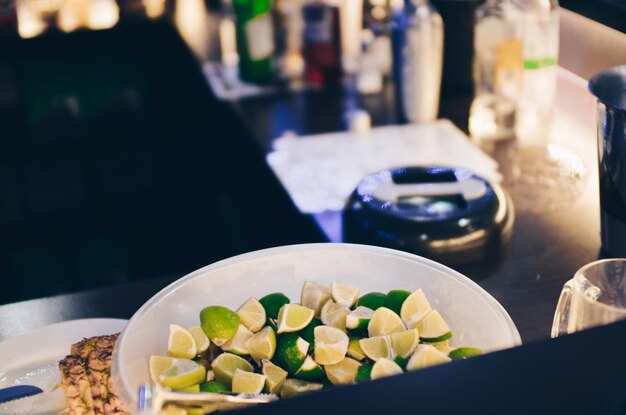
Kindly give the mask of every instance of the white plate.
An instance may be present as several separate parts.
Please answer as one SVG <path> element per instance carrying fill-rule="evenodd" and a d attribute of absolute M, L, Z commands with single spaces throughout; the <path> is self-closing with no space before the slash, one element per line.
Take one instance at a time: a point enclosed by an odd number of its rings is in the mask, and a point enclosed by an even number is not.
<path fill-rule="evenodd" d="M 67 321 L 42 327 L 0 343 L 0 388 L 23 384 L 33 385 L 42 389 L 44 393 L 15 401 L 0 404 L 0 414 L 8 415 L 19 414 L 56 414 L 66 408 L 63 390 L 57 387 L 60 382 L 60 375 L 58 367 L 58 362 L 70 353 L 70 346 L 84 338 L 121 332 L 128 320 L 99 318 Z"/>
<path fill-rule="evenodd" d="M 414 290 L 421 287 L 434 307 L 438 309 L 454 333 L 452 344 L 480 347 L 489 352 L 521 344 L 515 324 L 497 301 L 477 284 L 459 273 L 436 262 L 404 252 L 372 246 L 328 243 L 287 246 L 244 254 L 209 265 L 173 283 L 154 296 L 135 313 L 124 330 L 115 349 L 112 364 L 112 377 L 116 391 L 127 408 L 137 408 L 137 390 L 141 384 L 150 382 L 148 362 L 150 354 L 166 354 L 169 323 L 175 323 L 190 327 L 199 324 L 199 311 L 207 305 L 223 305 L 235 310 L 251 296 L 261 297 L 272 292 L 283 292 L 294 302 L 299 302 L 303 282 L 309 280 L 329 286 L 334 281 L 355 285 L 364 293 L 374 291 L 387 292 L 393 289 Z"/>

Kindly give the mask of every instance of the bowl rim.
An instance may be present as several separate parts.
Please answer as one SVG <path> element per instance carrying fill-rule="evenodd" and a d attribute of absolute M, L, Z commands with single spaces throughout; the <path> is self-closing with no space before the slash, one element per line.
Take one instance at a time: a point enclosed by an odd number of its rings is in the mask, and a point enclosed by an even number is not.
<path fill-rule="evenodd" d="M 176 280 L 163 288 L 148 300 L 132 315 L 117 341 L 113 352 L 111 370 L 111 376 L 117 393 L 124 404 L 132 403 L 136 405 L 137 401 L 136 396 L 132 396 L 129 392 L 124 381 L 119 367 L 116 363 L 119 359 L 126 332 L 132 328 L 133 322 L 161 299 L 189 281 L 214 270 L 243 262 L 252 261 L 256 259 L 290 252 L 325 251 L 336 251 L 340 250 L 347 251 L 371 252 L 419 262 L 454 277 L 458 282 L 475 291 L 490 308 L 502 319 L 507 323 L 509 334 L 513 341 L 512 347 L 521 345 L 522 341 L 516 324 L 499 301 L 477 283 L 461 273 L 447 266 L 433 260 L 414 254 L 394 249 L 370 245 L 328 242 L 329 243 L 311 243 L 287 245 L 268 248 L 240 254 L 220 260 L 193 271 Z"/>

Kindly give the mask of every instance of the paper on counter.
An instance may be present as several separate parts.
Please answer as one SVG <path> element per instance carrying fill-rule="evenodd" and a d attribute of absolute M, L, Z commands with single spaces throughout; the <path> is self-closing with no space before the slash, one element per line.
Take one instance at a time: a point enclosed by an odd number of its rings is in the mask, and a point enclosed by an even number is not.
<path fill-rule="evenodd" d="M 498 164 L 470 141 L 466 135 L 446 119 L 429 124 L 376 127 L 364 134 L 342 132 L 300 137 L 282 137 L 274 140 L 274 151 L 267 155 L 267 161 L 302 213 L 315 213 L 341 210 L 358 183 L 367 175 L 381 170 L 399 167 L 441 165 L 466 168 L 491 181 L 500 182 L 502 178 L 498 170 Z"/>

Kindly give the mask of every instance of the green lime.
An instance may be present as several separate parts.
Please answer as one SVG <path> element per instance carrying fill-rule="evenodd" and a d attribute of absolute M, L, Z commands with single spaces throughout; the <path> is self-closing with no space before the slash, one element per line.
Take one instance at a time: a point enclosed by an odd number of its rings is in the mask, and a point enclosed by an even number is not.
<path fill-rule="evenodd" d="M 360 338 L 351 336 L 349 338 L 349 342 L 348 346 L 347 355 L 359 361 L 363 360 L 366 356 L 364 352 L 359 343 Z"/>
<path fill-rule="evenodd" d="M 210 364 L 215 375 L 215 380 L 230 388 L 232 384 L 232 379 L 236 370 L 238 369 L 251 372 L 254 370 L 253 366 L 246 359 L 231 353 L 222 353 Z"/>
<path fill-rule="evenodd" d="M 232 393 L 255 394 L 259 394 L 265 386 L 266 381 L 266 377 L 265 375 L 252 372 L 244 371 L 240 369 L 236 369 L 232 381 Z"/>
<path fill-rule="evenodd" d="M 286 333 L 279 336 L 278 335 L 276 351 L 274 357 L 275 363 L 287 370 L 290 375 L 293 375 L 300 367 L 304 362 L 307 356 L 309 345 L 310 344 L 295 333 Z"/>
<path fill-rule="evenodd" d="M 285 370 L 268 360 L 262 360 L 262 372 L 266 377 L 266 383 L 265 388 L 268 393 L 277 393 L 281 388 L 288 374 Z"/>
<path fill-rule="evenodd" d="M 341 330 L 345 331 L 346 319 L 351 309 L 347 306 L 342 304 L 336 303 L 331 299 L 329 300 L 323 305 L 320 313 L 321 319 L 324 324 L 325 325 L 337 328 Z"/>
<path fill-rule="evenodd" d="M 360 382 L 370 380 L 372 368 L 373 368 L 373 363 L 365 363 L 360 366 L 357 372 L 356 379 L 354 379 L 358 382 Z"/>
<path fill-rule="evenodd" d="M 316 316 L 320 316 L 321 307 L 331 298 L 331 293 L 329 288 L 319 284 L 308 281 L 304 283 L 301 295 L 301 305 L 309 308 L 314 310 Z"/>
<path fill-rule="evenodd" d="M 320 319 L 314 318 L 299 334 L 303 339 L 309 343 L 309 353 L 313 352 L 314 344 L 314 328 L 323 324 Z"/>
<path fill-rule="evenodd" d="M 296 372 L 295 371 L 294 378 L 298 379 L 310 381 L 315 381 L 319 379 L 324 375 L 324 371 L 320 365 L 310 356 L 307 356 L 304 362 Z"/>
<path fill-rule="evenodd" d="M 244 325 L 240 324 L 236 333 L 229 341 L 222 345 L 222 350 L 240 355 L 245 355 L 249 354 L 246 344 L 247 340 L 251 338 L 255 334 Z"/>
<path fill-rule="evenodd" d="M 228 308 L 221 306 L 209 306 L 201 310 L 200 315 L 200 321 L 202 329 L 210 340 L 218 346 L 222 346 L 236 334 L 240 323 L 240 318 L 238 314 Z"/>
<path fill-rule="evenodd" d="M 366 307 L 375 311 L 377 309 L 385 305 L 386 295 L 382 293 L 376 292 L 372 292 L 364 295 L 359 298 L 356 303 L 356 306 L 361 306 Z"/>
<path fill-rule="evenodd" d="M 272 359 L 275 353 L 276 347 L 276 336 L 272 328 L 267 326 L 260 331 L 251 336 L 246 342 L 245 346 L 252 358 L 258 362 L 264 359 Z"/>
<path fill-rule="evenodd" d="M 321 390 L 324 385 L 320 383 L 316 383 L 304 381 L 296 379 L 286 379 L 283 384 L 282 388 L 280 390 L 280 396 L 283 398 L 288 398 L 297 395 Z"/>
<path fill-rule="evenodd" d="M 363 352 L 369 359 L 373 361 L 377 361 L 382 358 L 392 359 L 393 352 L 391 348 L 389 336 L 373 336 L 375 337 L 364 338 L 359 340 L 359 344 Z"/>
<path fill-rule="evenodd" d="M 406 367 L 409 371 L 421 369 L 427 367 L 444 363 L 451 361 L 451 358 L 438 350 L 433 346 L 425 344 L 420 344 L 409 360 Z"/>
<path fill-rule="evenodd" d="M 215 393 L 219 393 L 228 392 L 229 390 L 225 385 L 217 381 L 207 381 L 209 382 L 204 382 L 200 384 L 200 391 L 205 392 Z"/>
<path fill-rule="evenodd" d="M 395 363 L 403 369 L 405 369 L 407 365 L 408 361 L 408 359 L 401 356 L 396 356 L 393 360 Z"/>
<path fill-rule="evenodd" d="M 357 308 L 349 313 L 346 318 L 346 330 L 352 334 L 362 335 L 367 333 L 368 325 L 374 312 L 373 310 L 363 306 L 358 306 Z"/>
<path fill-rule="evenodd" d="M 348 357 L 346 357 L 338 363 L 330 365 L 326 365 L 325 368 L 326 374 L 329 380 L 335 385 L 354 383 L 357 375 L 358 370 L 361 365 L 358 361 Z"/>
<path fill-rule="evenodd" d="M 318 364 L 327 365 L 337 364 L 345 358 L 349 343 L 349 338 L 347 334 L 336 328 L 324 325 L 316 327 L 314 330 L 315 342 L 314 352 L 315 360 Z"/>
<path fill-rule="evenodd" d="M 452 334 L 446 322 L 437 310 L 431 310 L 417 325 L 418 330 L 421 342 L 432 343 L 437 343 L 448 339 L 452 337 Z"/>
<path fill-rule="evenodd" d="M 368 333 L 370 337 L 383 336 L 398 332 L 406 331 L 406 327 L 401 319 L 395 312 L 385 307 L 380 307 L 374 312 L 368 325 Z"/>
<path fill-rule="evenodd" d="M 255 333 L 261 330 L 265 324 L 267 319 L 266 316 L 266 312 L 264 307 L 257 298 L 251 297 L 236 311 L 240 317 L 242 323 L 250 330 Z"/>
<path fill-rule="evenodd" d="M 191 359 L 195 357 L 197 353 L 197 348 L 195 340 L 192 334 L 189 330 L 182 326 L 177 324 L 170 324 L 169 328 L 168 349 L 168 355 L 170 356 L 187 359 Z"/>
<path fill-rule="evenodd" d="M 396 314 L 400 315 L 402 305 L 406 299 L 411 293 L 405 290 L 390 290 L 387 294 L 384 306 L 390 309 L 396 313 Z"/>
<path fill-rule="evenodd" d="M 290 304 L 290 299 L 282 293 L 272 293 L 260 299 L 259 301 L 264 308 L 266 313 L 267 318 L 277 319 L 280 308 L 286 304 Z"/>
<path fill-rule="evenodd" d="M 460 347 L 451 351 L 448 355 L 450 358 L 455 360 L 466 359 L 473 356 L 482 355 L 483 351 L 479 348 L 467 347 Z"/>
<path fill-rule="evenodd" d="M 277 333 L 296 332 L 303 329 L 311 322 L 314 317 L 315 312 L 314 310 L 304 306 L 296 304 L 285 304 L 279 311 L 277 322 L 278 324 L 278 328 Z"/>
<path fill-rule="evenodd" d="M 370 374 L 370 379 L 374 380 L 385 377 L 395 375 L 402 374 L 403 372 L 402 368 L 397 364 L 393 361 L 385 358 L 381 358 L 374 364 L 372 370 Z"/>
<path fill-rule="evenodd" d="M 431 306 L 423 291 L 421 289 L 417 289 L 406 298 L 401 308 L 400 315 L 407 328 L 415 328 L 420 321 L 431 311 Z"/>
<path fill-rule="evenodd" d="M 410 357 L 418 345 L 419 343 L 419 337 L 417 329 L 411 329 L 400 332 L 394 333 L 389 336 L 391 347 L 395 355 L 401 356 L 405 358 Z"/>
<path fill-rule="evenodd" d="M 174 390 L 185 392 L 200 392 L 200 385 L 198 384 L 194 384 L 190 386 L 184 388 L 176 389 Z"/>
<path fill-rule="evenodd" d="M 350 307 L 354 304 L 358 297 L 359 289 L 356 287 L 350 285 L 333 282 L 331 286 L 331 296 L 334 302 Z"/>
<path fill-rule="evenodd" d="M 170 367 L 164 370 L 159 376 L 159 380 L 162 385 L 174 389 L 183 389 L 199 383 L 205 380 L 206 370 L 203 366 L 191 360 L 176 359 Z"/>

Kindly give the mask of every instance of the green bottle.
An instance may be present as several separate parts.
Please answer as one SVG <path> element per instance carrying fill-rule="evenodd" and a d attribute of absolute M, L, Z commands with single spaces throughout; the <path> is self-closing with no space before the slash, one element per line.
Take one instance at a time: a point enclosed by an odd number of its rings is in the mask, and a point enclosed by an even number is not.
<path fill-rule="evenodd" d="M 272 59 L 275 47 L 271 12 L 272 0 L 231 0 L 236 17 L 236 28 L 237 48 L 239 56 L 239 64 L 240 78 L 245 81 L 253 83 L 267 83 L 273 76 L 273 68 Z"/>

